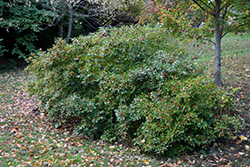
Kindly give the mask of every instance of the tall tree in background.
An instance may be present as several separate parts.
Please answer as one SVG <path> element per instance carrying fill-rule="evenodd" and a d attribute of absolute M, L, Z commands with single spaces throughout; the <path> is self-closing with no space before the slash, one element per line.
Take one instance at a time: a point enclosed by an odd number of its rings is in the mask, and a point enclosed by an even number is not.
<path fill-rule="evenodd" d="M 213 43 L 215 47 L 215 64 L 214 83 L 218 86 L 222 86 L 221 67 L 221 40 L 227 33 L 232 32 L 238 32 L 242 30 L 249 25 L 250 16 L 249 15 L 250 0 L 182 0 L 178 1 L 170 0 L 162 2 L 161 0 L 158 1 L 158 6 L 155 10 L 159 13 L 159 17 L 161 21 L 163 26 L 169 29 L 169 32 L 173 35 L 179 36 L 182 39 L 190 39 L 194 38 L 198 40 L 207 40 Z M 200 24 L 204 23 L 204 25 L 199 28 L 194 28 L 193 24 L 200 16 L 201 14 L 205 20 L 200 20 Z M 210 40 L 215 33 L 215 41 Z M 199 12 L 203 10 L 203 14 Z"/>
<path fill-rule="evenodd" d="M 66 41 L 68 44 L 71 36 L 72 29 L 72 25 L 74 21 L 81 20 L 86 21 L 88 26 L 93 27 L 93 23 L 99 24 L 99 26 L 93 28 L 97 28 L 107 23 L 111 23 L 115 18 L 119 17 L 119 13 L 123 12 L 127 13 L 132 10 L 132 14 L 131 15 L 139 13 L 141 9 L 140 6 L 143 6 L 143 0 L 87 0 L 32 0 L 38 2 L 44 7 L 48 10 L 52 11 L 55 16 L 51 25 L 55 25 L 58 24 L 59 28 L 59 37 L 63 37 L 63 26 L 65 18 L 67 15 L 68 23 L 68 27 L 66 37 Z M 91 19 L 91 22 L 87 21 Z"/>
<path fill-rule="evenodd" d="M 66 42 L 69 43 L 72 31 L 72 25 L 77 19 L 88 20 L 86 19 L 91 19 L 94 21 L 91 23 L 98 22 L 98 18 L 104 17 L 108 15 L 108 11 L 107 7 L 102 4 L 101 1 L 83 0 L 32 0 L 39 2 L 42 6 L 48 10 L 49 10 L 54 13 L 55 16 L 53 20 L 50 25 L 53 26 L 58 24 L 59 30 L 58 29 L 59 35 L 59 37 L 63 38 L 63 26 L 65 19 L 68 20 L 68 27 L 66 35 Z M 91 24 L 88 25 L 91 26 Z M 65 17 L 68 16 L 67 18 Z"/>
<path fill-rule="evenodd" d="M 8 55 L 8 57 L 11 56 L 16 55 L 20 58 L 24 58 L 32 52 L 36 52 L 38 48 L 40 48 L 40 43 L 50 43 L 47 41 L 39 41 L 39 47 L 36 46 L 38 40 L 39 40 L 38 36 L 40 36 L 46 30 L 53 29 L 52 34 L 45 34 L 53 38 L 56 36 L 54 32 L 54 26 L 59 26 L 58 32 L 58 36 L 63 38 L 63 29 L 64 25 L 68 25 L 68 31 L 64 34 L 68 43 L 71 37 L 72 29 L 76 25 L 83 28 L 86 24 L 84 26 L 80 23 L 85 21 L 88 23 L 87 26 L 91 26 L 97 29 L 102 23 L 98 18 L 105 18 L 110 12 L 107 7 L 102 4 L 101 1 L 83 0 L 13 0 L 4 0 L 0 2 L 0 32 L 1 30 L 0 39 L 0 56 Z M 73 34 L 76 35 L 80 35 L 81 32 Z M 54 40 L 52 38 L 52 43 Z"/>

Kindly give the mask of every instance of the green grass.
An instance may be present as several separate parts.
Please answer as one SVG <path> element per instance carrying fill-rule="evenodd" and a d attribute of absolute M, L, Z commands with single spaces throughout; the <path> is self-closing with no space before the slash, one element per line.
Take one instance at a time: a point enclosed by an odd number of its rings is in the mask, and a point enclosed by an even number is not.
<path fill-rule="evenodd" d="M 223 38 L 222 39 L 222 45 L 221 43 L 222 50 L 221 55 L 222 53 L 222 59 L 225 58 L 227 58 L 229 56 L 234 56 L 236 55 L 241 57 L 246 55 L 249 54 L 249 47 L 250 37 L 250 33 L 245 33 L 247 34 L 240 34 L 236 35 L 232 34 L 228 34 Z M 192 43 L 190 43 L 185 46 L 189 52 L 200 53 L 201 53 L 201 59 L 198 61 L 203 62 L 208 62 L 209 59 L 214 59 L 215 49 L 214 51 L 213 44 L 208 42 L 198 44 L 199 46 L 198 48 L 196 44 L 196 47 L 192 46 Z"/>
<path fill-rule="evenodd" d="M 1 166 L 89 166 L 165 166 L 217 166 L 221 165 L 236 166 L 250 166 L 250 149 L 246 149 L 250 144 L 250 133 L 249 129 L 250 117 L 250 108 L 249 104 L 250 98 L 250 69 L 250 57 L 249 53 L 250 43 L 250 34 L 234 35 L 229 34 L 223 39 L 222 48 L 222 72 L 224 85 L 223 88 L 229 90 L 236 87 L 242 87 L 236 93 L 234 97 L 236 103 L 235 108 L 236 112 L 242 116 L 248 125 L 238 136 L 235 140 L 227 140 L 222 138 L 212 144 L 208 150 L 201 150 L 184 154 L 180 157 L 155 157 L 142 154 L 135 148 L 126 146 L 118 143 L 112 145 L 103 141 L 92 141 L 85 137 L 80 135 L 76 136 L 72 135 L 69 128 L 55 129 L 45 116 L 40 115 L 35 117 L 30 111 L 37 105 L 25 93 L 26 81 L 32 79 L 32 76 L 26 73 L 21 69 L 12 70 L 0 72 L 0 162 Z M 193 47 L 191 42 L 184 46 L 190 54 L 200 53 L 199 59 L 197 60 L 197 64 L 208 67 L 207 72 L 208 76 L 213 77 L 213 63 L 214 51 L 211 44 L 202 44 L 198 47 Z M 243 140 L 238 137 L 243 136 L 248 140 Z"/>
<path fill-rule="evenodd" d="M 236 109 L 246 116 L 246 119 L 250 122 L 249 113 L 250 115 L 250 107 L 249 103 L 250 97 L 250 63 L 249 65 L 250 59 L 250 33 L 237 34 L 239 35 L 231 34 L 227 34 L 222 40 L 222 51 L 221 55 L 222 61 L 221 69 L 223 84 L 223 88 L 230 90 L 233 88 L 239 87 L 241 88 L 234 97 L 237 104 Z M 199 59 L 197 60 L 197 64 L 204 66 L 208 68 L 206 72 L 207 75 L 213 78 L 214 74 L 214 59 L 215 51 L 211 44 L 205 43 L 207 44 L 199 44 L 199 47 L 193 47 L 191 42 L 183 46 L 191 54 L 199 54 Z"/>

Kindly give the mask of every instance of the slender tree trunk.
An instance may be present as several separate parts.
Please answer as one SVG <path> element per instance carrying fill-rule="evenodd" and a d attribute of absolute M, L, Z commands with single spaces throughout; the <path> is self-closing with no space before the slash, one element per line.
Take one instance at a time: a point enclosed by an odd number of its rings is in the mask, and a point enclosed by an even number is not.
<path fill-rule="evenodd" d="M 59 37 L 63 38 L 63 20 L 66 13 L 66 4 L 63 0 L 64 5 L 63 3 L 62 14 L 62 15 L 60 19 L 58 24 L 59 26 Z"/>
<path fill-rule="evenodd" d="M 220 10 L 221 0 L 216 0 L 216 5 L 215 14 L 214 19 L 215 17 L 215 36 L 216 40 L 215 45 L 215 66 L 214 83 L 218 86 L 222 86 L 221 71 L 221 34 L 220 23 L 221 25 L 219 18 L 220 20 Z"/>
<path fill-rule="evenodd" d="M 63 19 L 62 17 L 58 23 L 59 29 L 59 37 L 63 38 Z"/>
<path fill-rule="evenodd" d="M 68 26 L 68 30 L 66 39 L 66 43 L 69 43 L 70 35 L 71 37 L 72 26 L 72 22 L 73 16 L 71 15 L 73 15 L 72 11 L 72 7 L 70 3 L 69 14 L 70 16 Z"/>

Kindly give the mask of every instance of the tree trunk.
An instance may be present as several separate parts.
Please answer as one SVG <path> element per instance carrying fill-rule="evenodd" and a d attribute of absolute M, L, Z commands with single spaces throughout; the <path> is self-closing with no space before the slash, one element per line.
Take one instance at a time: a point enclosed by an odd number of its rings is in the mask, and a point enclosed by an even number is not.
<path fill-rule="evenodd" d="M 64 18 L 60 19 L 58 24 L 59 28 L 59 37 L 63 38 L 63 19 Z"/>
<path fill-rule="evenodd" d="M 58 24 L 59 26 L 59 37 L 63 38 L 63 20 L 66 13 L 66 3 L 64 2 L 63 1 L 64 5 L 63 3 L 62 14 Z"/>
<path fill-rule="evenodd" d="M 73 15 L 72 11 L 72 7 L 70 3 L 69 14 L 70 16 L 68 26 L 68 30 L 66 39 L 66 43 L 69 43 L 70 35 L 71 37 L 72 26 L 72 22 L 73 16 L 71 15 Z"/>
<path fill-rule="evenodd" d="M 214 83 L 218 86 L 222 86 L 221 71 L 221 34 L 220 23 L 221 25 L 219 18 L 220 20 L 220 10 L 221 0 L 216 0 L 216 5 L 215 14 L 214 19 L 215 17 L 215 36 L 216 40 L 215 45 L 215 66 Z"/>

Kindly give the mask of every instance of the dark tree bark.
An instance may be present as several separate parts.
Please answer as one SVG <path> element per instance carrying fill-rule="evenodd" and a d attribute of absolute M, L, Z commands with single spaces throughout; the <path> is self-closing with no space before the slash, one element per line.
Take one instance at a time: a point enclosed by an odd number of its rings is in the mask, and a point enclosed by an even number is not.
<path fill-rule="evenodd" d="M 62 14 L 58 23 L 59 29 L 59 37 L 63 38 L 63 22 L 66 12 L 66 6 L 65 2 L 64 2 L 62 10 Z M 57 12 L 55 11 L 54 11 L 55 13 Z"/>
<path fill-rule="evenodd" d="M 69 14 L 70 16 L 68 26 L 68 30 L 66 39 L 66 43 L 69 43 L 70 38 L 72 29 L 72 24 L 73 16 L 73 12 L 71 4 L 70 3 L 69 10 Z"/>
<path fill-rule="evenodd" d="M 214 83 L 218 86 L 222 86 L 221 71 L 221 33 L 222 29 L 220 28 L 221 26 L 219 25 L 223 24 L 220 20 L 220 10 L 221 0 L 216 0 L 215 3 L 216 3 L 214 16 L 215 22 L 215 66 Z"/>
<path fill-rule="evenodd" d="M 63 38 L 63 19 L 64 18 L 60 19 L 58 23 L 59 33 L 59 37 L 62 38 Z"/>

